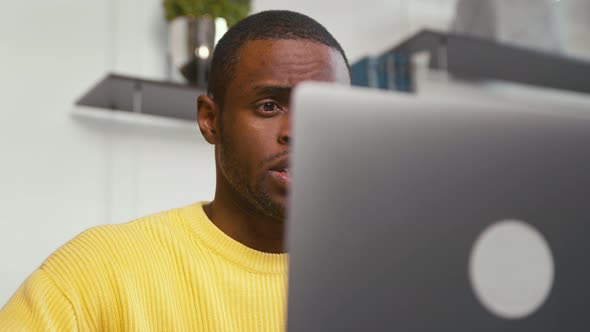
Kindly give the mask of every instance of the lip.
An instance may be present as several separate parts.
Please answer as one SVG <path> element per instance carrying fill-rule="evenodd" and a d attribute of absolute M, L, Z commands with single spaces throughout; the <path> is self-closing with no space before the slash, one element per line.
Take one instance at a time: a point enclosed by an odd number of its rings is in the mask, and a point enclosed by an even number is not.
<path fill-rule="evenodd" d="M 288 186 L 291 182 L 291 176 L 288 174 L 284 172 L 274 170 L 270 170 L 272 171 L 269 171 L 272 177 L 280 183 L 286 186 Z"/>
<path fill-rule="evenodd" d="M 290 168 L 288 158 L 284 158 L 274 163 L 269 169 L 269 172 L 273 179 L 274 179 L 281 184 L 285 186 L 289 185 L 291 182 L 291 174 L 283 170 Z"/>
<path fill-rule="evenodd" d="M 274 163 L 272 165 L 269 169 L 271 171 L 278 171 L 284 169 L 289 168 L 289 159 L 287 158 L 283 158 Z"/>

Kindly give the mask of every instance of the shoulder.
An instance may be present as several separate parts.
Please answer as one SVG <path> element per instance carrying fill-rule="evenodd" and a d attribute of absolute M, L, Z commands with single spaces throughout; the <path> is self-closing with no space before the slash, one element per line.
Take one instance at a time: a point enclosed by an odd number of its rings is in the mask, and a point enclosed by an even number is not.
<path fill-rule="evenodd" d="M 51 254 L 35 274 L 44 278 L 33 280 L 44 289 L 51 289 L 69 302 L 77 316 L 82 317 L 92 326 L 99 321 L 101 317 L 115 317 L 126 310 L 122 303 L 154 290 L 155 285 L 165 285 L 170 278 L 163 278 L 158 282 L 154 282 L 154 276 L 160 272 L 179 271 L 178 262 L 183 261 L 190 250 L 192 239 L 188 231 L 184 216 L 186 207 L 167 211 L 143 217 L 123 224 L 98 226 L 83 232 Z"/>
<path fill-rule="evenodd" d="M 175 246 L 184 244 L 183 242 L 189 241 L 188 231 L 183 216 L 184 207 L 146 216 L 124 224 L 106 225 L 96 227 L 86 230 L 64 245 L 51 255 L 43 264 L 41 269 L 61 275 L 74 275 L 81 270 L 87 273 L 104 273 L 154 258 L 154 255 L 159 255 Z"/>

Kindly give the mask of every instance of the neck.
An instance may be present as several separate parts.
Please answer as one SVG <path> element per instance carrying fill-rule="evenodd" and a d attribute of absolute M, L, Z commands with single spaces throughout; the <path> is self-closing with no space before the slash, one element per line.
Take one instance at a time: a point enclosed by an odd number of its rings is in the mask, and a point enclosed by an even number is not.
<path fill-rule="evenodd" d="M 225 195 L 222 189 L 218 187 L 216 190 L 214 201 L 204 207 L 205 212 L 209 218 L 219 229 L 232 238 L 248 247 L 262 252 L 273 253 L 285 253 L 284 238 L 285 225 L 284 220 L 278 220 L 261 214 L 249 204 L 229 195 Z"/>

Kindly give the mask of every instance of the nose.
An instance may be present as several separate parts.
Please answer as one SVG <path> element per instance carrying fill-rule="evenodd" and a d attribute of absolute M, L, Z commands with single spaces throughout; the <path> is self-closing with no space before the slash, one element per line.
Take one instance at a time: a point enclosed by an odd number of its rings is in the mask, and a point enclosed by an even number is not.
<path fill-rule="evenodd" d="M 278 143 L 282 145 L 290 145 L 291 137 L 291 116 L 288 111 L 283 117 L 282 115 L 278 139 Z"/>

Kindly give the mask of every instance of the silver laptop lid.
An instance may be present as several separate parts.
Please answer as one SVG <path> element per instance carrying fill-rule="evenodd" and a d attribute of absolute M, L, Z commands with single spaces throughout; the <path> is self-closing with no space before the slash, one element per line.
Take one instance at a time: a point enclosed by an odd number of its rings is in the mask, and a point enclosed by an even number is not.
<path fill-rule="evenodd" d="M 288 320 L 288 331 L 530 331 L 585 330 L 590 322 L 590 269 L 588 265 L 590 218 L 590 116 L 561 116 L 557 109 L 534 109 L 491 102 L 465 101 L 463 96 L 427 97 L 309 83 L 296 88 L 292 103 L 294 115 L 293 179 L 288 226 L 290 261 Z M 524 237 L 512 237 L 513 229 L 524 231 Z"/>

